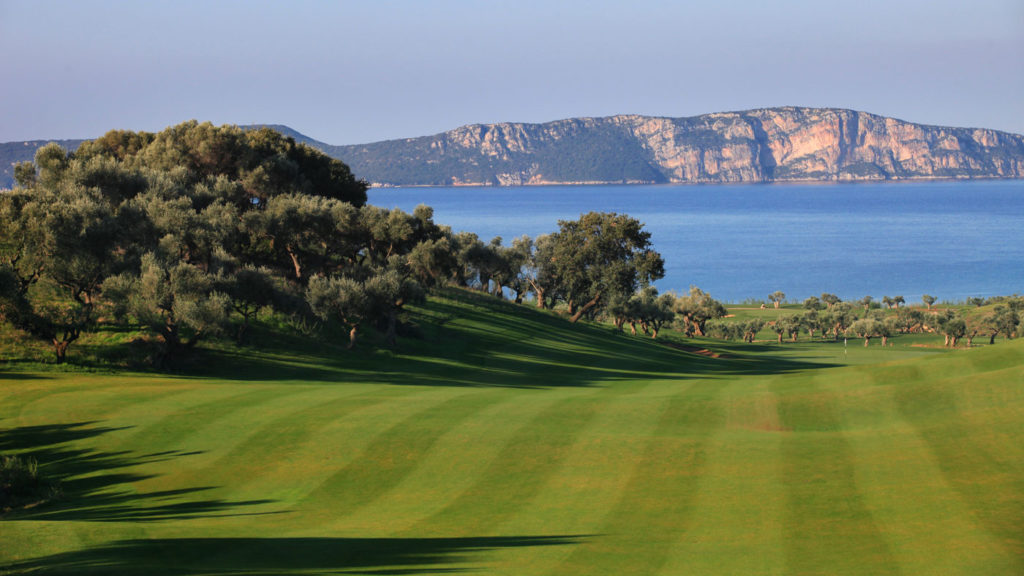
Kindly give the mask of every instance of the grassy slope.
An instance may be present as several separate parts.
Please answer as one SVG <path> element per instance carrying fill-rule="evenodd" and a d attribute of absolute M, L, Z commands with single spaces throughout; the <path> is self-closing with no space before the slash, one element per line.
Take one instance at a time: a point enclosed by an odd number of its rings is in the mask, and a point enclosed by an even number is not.
<path fill-rule="evenodd" d="M 9 515 L 0 524 L 0 568 L 19 572 L 125 574 L 325 573 L 426 574 L 453 570 L 474 574 L 1020 574 L 1024 566 L 1024 342 L 951 353 L 831 344 L 772 346 L 704 343 L 727 355 L 716 360 L 591 326 L 571 327 L 561 320 L 476 295 L 433 300 L 418 313 L 422 341 L 405 341 L 402 353 L 351 354 L 331 345 L 261 335 L 271 352 L 229 348 L 210 354 L 215 373 L 201 376 L 42 371 L 15 364 L 0 372 L 0 452 L 32 452 L 53 475 L 64 476 L 65 502 Z"/>

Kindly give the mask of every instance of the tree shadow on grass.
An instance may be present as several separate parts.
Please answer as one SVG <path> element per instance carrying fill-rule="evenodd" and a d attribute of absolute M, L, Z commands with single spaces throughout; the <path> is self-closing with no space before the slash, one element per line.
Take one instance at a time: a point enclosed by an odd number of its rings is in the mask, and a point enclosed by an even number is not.
<path fill-rule="evenodd" d="M 0 453 L 19 453 L 35 459 L 40 464 L 40 470 L 49 480 L 59 482 L 63 496 L 41 506 L 12 511 L 3 520 L 95 521 L 100 522 L 129 521 L 137 522 L 217 516 L 249 515 L 237 511 L 238 508 L 273 503 L 269 500 L 229 501 L 218 499 L 192 499 L 196 495 L 213 487 L 198 487 L 143 493 L 137 493 L 130 484 L 155 476 L 131 471 L 137 466 L 191 456 L 199 452 L 169 451 L 139 455 L 128 451 L 105 451 L 74 447 L 73 443 L 123 429 L 99 426 L 95 421 L 77 423 L 19 427 L 0 430 Z"/>
<path fill-rule="evenodd" d="M 19 381 L 35 380 L 48 379 L 48 377 L 37 374 L 29 374 L 14 372 L 8 372 L 0 371 L 0 381 L 6 380 Z"/>
<path fill-rule="evenodd" d="M 668 338 L 655 339 L 632 336 L 605 325 L 590 323 L 570 324 L 563 318 L 481 295 L 460 295 L 459 305 L 447 300 L 431 303 L 431 312 L 452 318 L 462 317 L 457 327 L 446 328 L 453 333 L 448 338 L 454 343 L 446 358 L 457 362 L 456 366 L 441 366 L 447 374 L 458 374 L 462 367 L 477 371 L 476 380 L 484 385 L 545 388 L 602 385 L 623 380 L 654 379 L 686 379 L 695 377 L 780 374 L 829 367 L 830 364 L 764 354 L 760 347 L 755 354 L 737 349 L 727 358 L 711 358 L 662 345 Z M 430 363 L 435 359 L 420 357 L 402 358 L 416 368 L 405 371 L 414 374 L 431 374 Z M 465 303 L 487 310 L 486 314 L 465 314 Z"/>
<path fill-rule="evenodd" d="M 635 337 L 603 325 L 585 322 L 570 324 L 565 318 L 484 295 L 460 291 L 456 298 L 435 298 L 416 314 L 422 339 L 402 339 L 397 350 L 374 349 L 368 346 L 351 351 L 327 340 L 308 342 L 300 349 L 260 351 L 245 349 L 207 351 L 202 371 L 194 375 L 246 381 L 297 380 L 308 382 L 370 382 L 399 385 L 494 387 L 540 389 L 601 386 L 624 380 L 665 379 L 680 380 L 699 377 L 776 374 L 829 367 L 823 363 L 781 357 L 760 346 L 755 354 L 738 349 L 725 358 L 710 358 L 659 344 L 668 338 Z M 293 341 L 289 347 L 302 345 Z"/>
<path fill-rule="evenodd" d="M 529 547 L 574 545 L 586 540 L 586 536 L 566 535 L 562 536 L 518 536 L 439 538 L 201 538 L 130 540 L 35 559 L 6 566 L 7 570 L 36 574 L 93 573 L 116 576 L 142 574 L 184 575 L 189 574 L 217 575 L 240 574 L 276 575 L 293 573 L 403 575 L 457 573 L 481 568 L 476 562 L 486 561 L 486 552 L 501 549 Z"/>

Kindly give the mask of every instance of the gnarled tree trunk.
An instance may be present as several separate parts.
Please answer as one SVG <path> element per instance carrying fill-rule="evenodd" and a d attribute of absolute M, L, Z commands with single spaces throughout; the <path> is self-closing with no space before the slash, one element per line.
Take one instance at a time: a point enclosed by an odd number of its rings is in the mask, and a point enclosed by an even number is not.
<path fill-rule="evenodd" d="M 286 246 L 286 250 L 292 262 L 293 268 L 294 273 L 297 280 L 301 280 L 302 274 L 300 263 L 297 255 L 290 246 Z"/>
<path fill-rule="evenodd" d="M 356 346 L 358 325 L 352 325 L 349 333 L 349 337 L 350 341 L 346 348 L 346 349 L 351 350 Z"/>
<path fill-rule="evenodd" d="M 597 305 L 600 301 L 601 293 L 598 293 L 593 299 L 589 301 L 577 310 L 570 318 L 570 322 L 574 323 L 578 321 L 585 313 Z"/>
<path fill-rule="evenodd" d="M 537 298 L 537 307 L 543 309 L 545 306 L 545 290 L 536 284 L 533 279 L 529 279 L 529 283 L 531 287 Z"/>
<path fill-rule="evenodd" d="M 56 363 L 61 364 L 66 361 L 66 356 L 67 350 L 71 342 L 70 341 L 66 341 L 54 339 L 53 342 L 54 350 L 56 358 Z"/>

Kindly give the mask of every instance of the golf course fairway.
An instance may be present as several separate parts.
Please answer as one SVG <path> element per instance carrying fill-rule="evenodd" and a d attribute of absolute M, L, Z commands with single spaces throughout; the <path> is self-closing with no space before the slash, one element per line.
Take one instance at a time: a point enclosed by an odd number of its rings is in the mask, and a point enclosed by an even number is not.
<path fill-rule="evenodd" d="M 1024 575 L 1024 342 L 1017 340 L 957 351 L 818 343 L 744 345 L 686 338 L 666 330 L 657 341 L 599 325 L 571 325 L 562 318 L 476 294 L 454 290 L 415 309 L 419 336 L 402 338 L 398 352 L 263 334 L 264 346 L 206 349 L 203 370 L 168 374 L 0 363 L 0 452 L 35 457 L 44 473 L 61 481 L 64 497 L 44 505 L 9 512 L 0 519 L 0 574 L 473 574 L 542 575 L 711 574 Z"/>

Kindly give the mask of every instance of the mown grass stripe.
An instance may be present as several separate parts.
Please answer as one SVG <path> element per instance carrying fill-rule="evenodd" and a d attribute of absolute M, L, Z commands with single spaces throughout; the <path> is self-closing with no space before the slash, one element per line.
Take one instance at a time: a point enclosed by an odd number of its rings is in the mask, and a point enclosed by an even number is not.
<path fill-rule="evenodd" d="M 440 512 L 479 479 L 482 473 L 497 462 L 504 447 L 538 414 L 563 398 L 561 394 L 547 391 L 533 392 L 524 395 L 516 391 L 496 391 L 488 393 L 490 402 L 476 413 L 469 416 L 442 434 L 422 457 L 418 465 L 388 492 L 375 500 L 372 505 L 360 508 L 329 527 L 351 533 L 387 535 L 406 532 L 414 525 Z"/>
<path fill-rule="evenodd" d="M 315 388 L 274 387 L 262 389 L 259 402 L 246 396 L 242 409 L 224 413 L 209 421 L 197 420 L 192 422 L 195 432 L 179 438 L 164 447 L 169 457 L 176 459 L 173 471 L 136 484 L 139 489 L 160 490 L 184 486 L 199 486 L 217 488 L 232 485 L 230 492 L 234 492 L 234 484 L 245 478 L 232 469 L 215 464 L 262 431 L 262 422 L 277 415 L 301 409 L 322 400 L 322 392 Z M 258 451 L 249 455 L 257 459 L 264 458 Z"/>
<path fill-rule="evenodd" d="M 6 421 L 0 420 L 0 430 L 29 426 L 58 426 L 75 425 L 95 427 L 111 431 L 126 425 L 109 422 L 111 415 L 127 407 L 152 402 L 165 402 L 173 396 L 180 393 L 180 389 L 157 386 L 146 386 L 144 391 L 139 391 L 133 387 L 126 389 L 120 387 L 121 382 L 112 385 L 109 378 L 94 378 L 90 377 L 78 381 L 77 385 L 51 387 L 52 383 L 47 382 L 43 388 L 30 395 L 26 403 L 11 417 L 2 416 Z M 54 419 L 52 414 L 60 414 L 60 419 Z"/>
<path fill-rule="evenodd" d="M 182 395 L 175 398 L 178 402 L 185 400 L 185 405 L 177 404 L 177 409 L 167 413 L 164 417 L 140 427 L 123 441 L 136 445 L 152 447 L 154 451 L 169 450 L 197 451 L 212 450 L 217 445 L 204 438 L 204 429 L 233 414 L 250 410 L 255 407 L 295 392 L 287 387 L 267 387 L 253 388 L 241 386 L 224 387 L 200 388 L 186 396 Z M 194 404 L 190 402 L 192 396 L 209 399 L 214 399 Z M 183 441 L 190 437 L 200 438 L 199 443 L 187 444 Z"/>
<path fill-rule="evenodd" d="M 777 396 L 769 389 L 771 380 L 759 381 L 753 377 L 740 383 L 732 383 L 722 390 L 725 424 L 715 429 L 708 441 L 703 469 L 695 488 L 692 511 L 687 518 L 687 529 L 672 547 L 659 573 L 666 575 L 687 574 L 750 574 L 765 575 L 786 573 L 782 524 L 786 503 L 779 462 L 783 437 L 787 432 L 779 421 Z"/>
<path fill-rule="evenodd" d="M 59 384 L 48 378 L 39 380 L 26 380 L 22 382 L 7 380 L 0 380 L 0 423 L 0 427 L 9 428 L 21 425 L 24 420 L 35 420 L 30 413 L 27 417 L 25 414 L 36 401 L 58 394 L 73 393 L 81 390 L 81 386 L 75 385 Z"/>
<path fill-rule="evenodd" d="M 625 349 L 630 337 L 558 321 L 524 323 L 522 335 L 543 329 L 552 336 L 534 347 L 513 343 L 505 327 L 495 326 L 487 343 L 477 341 L 491 319 L 483 316 L 471 336 L 454 321 L 432 331 L 466 351 L 453 357 L 446 346 L 427 338 L 407 343 L 440 362 L 425 375 L 421 362 L 387 353 L 319 354 L 331 372 L 277 368 L 260 380 L 65 374 L 18 384 L 0 380 L 0 390 L 68 389 L 2 404 L 0 418 L 27 409 L 19 421 L 29 425 L 95 421 L 93 434 L 65 436 L 60 450 L 85 455 L 77 468 L 100 475 L 91 486 L 110 487 L 115 498 L 75 499 L 51 508 L 16 512 L 0 522 L 0 574 L 13 560 L 28 559 L 15 569 L 45 573 L 167 574 L 196 573 L 472 573 L 529 575 L 743 573 L 826 574 L 946 573 L 1021 574 L 1018 532 L 1024 473 L 1024 342 L 1004 343 L 978 351 L 941 352 L 910 363 L 888 363 L 907 354 L 850 346 L 855 367 L 823 369 L 800 359 L 843 360 L 842 345 L 729 346 L 730 357 L 673 363 L 676 352 L 645 356 L 650 339 Z M 372 462 L 374 451 L 393 455 L 422 434 L 415 457 L 389 467 Z M 139 470 L 165 479 L 167 494 L 139 491 L 151 485 L 131 478 Z M 207 452 L 182 458 L 160 454 L 201 446 Z M 206 402 L 245 405 L 227 413 L 203 407 Z M 352 495 L 380 478 L 385 482 L 364 499 Z M 262 352 L 242 350 L 231 362 L 262 359 Z M 310 373 L 316 382 L 276 382 L 274 373 L 294 380 Z M 122 465 L 134 455 L 153 455 L 143 464 Z M 560 349 L 562 336 L 588 346 Z M 459 365 L 459 382 L 450 382 L 449 362 Z M 0 440 L 17 445 L 25 436 L 13 432 Z M 89 451 L 115 456 L 95 463 Z M 193 494 L 188 489 L 220 486 Z"/>
<path fill-rule="evenodd" d="M 851 449 L 841 430 L 842 424 L 833 404 L 833 394 L 820 389 L 815 382 L 806 382 L 803 392 L 779 393 L 779 410 L 782 424 L 793 431 L 785 435 L 782 445 L 782 478 L 787 490 L 787 513 L 784 521 L 787 574 L 899 574 L 899 565 L 864 501 L 857 484 L 855 462 Z M 807 376 L 796 376 L 802 380 L 812 380 Z"/>
<path fill-rule="evenodd" d="M 635 457 L 632 474 L 597 535 L 576 547 L 568 558 L 552 572 L 559 574 L 655 574 L 661 569 L 669 550 L 689 525 L 698 481 L 703 473 L 706 457 L 706 443 L 711 434 L 723 424 L 723 411 L 717 399 L 723 384 L 715 381 L 702 381 L 677 391 L 656 417 L 657 426 Z"/>
<path fill-rule="evenodd" d="M 581 543 L 599 538 L 608 517 L 633 474 L 637 454 L 643 450 L 658 423 L 658 418 L 673 395 L 690 384 L 678 381 L 643 381 L 639 382 L 621 382 L 614 385 L 616 393 L 601 395 L 605 400 L 598 408 L 594 417 L 580 433 L 561 463 L 550 476 L 540 491 L 496 529 L 504 534 L 550 534 L 579 536 L 575 546 L 555 546 L 529 550 L 519 549 L 496 550 L 493 555 L 493 565 L 497 571 L 511 572 L 516 567 L 528 568 L 530 573 L 561 573 L 561 565 Z"/>
<path fill-rule="evenodd" d="M 1020 573 L 1020 567 L 974 517 L 973 512 L 949 482 L 931 448 L 910 424 L 899 417 L 892 394 L 882 390 L 869 404 L 888 422 L 883 429 L 849 429 L 845 435 L 856 459 L 856 481 L 867 506 L 898 560 L 904 574 L 992 575 Z"/>
<path fill-rule="evenodd" d="M 75 392 L 47 398 L 46 402 L 60 405 L 64 415 L 70 423 L 94 420 L 96 425 L 108 428 L 120 428 L 127 425 L 115 421 L 127 412 L 138 408 L 135 413 L 143 412 L 148 417 L 154 406 L 170 402 L 173 397 L 188 393 L 191 387 L 132 384 L 123 387 L 104 381 L 86 383 L 83 388 Z"/>
<path fill-rule="evenodd" d="M 5 564 L 12 564 L 36 557 L 53 554 L 58 554 L 70 548 L 84 547 L 77 525 L 73 523 L 21 521 L 10 521 L 2 518 L 3 523 L 0 532 L 0 542 L 4 542 L 0 549 L 0 574 L 21 574 L 22 572 L 6 571 Z"/>
<path fill-rule="evenodd" d="M 447 389 L 425 386 L 415 388 L 393 387 L 374 387 L 374 392 L 366 394 L 367 399 L 377 399 L 355 409 L 334 420 L 298 448 L 292 459 L 296 464 L 293 479 L 285 480 L 285 487 L 276 479 L 268 479 L 267 488 L 282 496 L 284 500 L 290 503 L 290 514 L 307 514 L 305 507 L 316 498 L 310 495 L 317 492 L 325 482 L 358 459 L 363 458 L 366 451 L 379 435 L 386 432 L 400 422 L 451 398 L 453 394 L 465 393 L 470 389 Z M 255 489 L 263 483 L 257 482 L 246 489 Z M 325 516 L 321 515 L 317 522 L 326 522 Z"/>
<path fill-rule="evenodd" d="M 346 516 L 358 509 L 371 503 L 390 490 L 418 466 L 423 456 L 440 436 L 463 420 L 480 411 L 492 401 L 492 396 L 486 392 L 460 390 L 453 393 L 447 391 L 434 402 L 420 402 L 420 410 L 415 410 L 386 428 L 380 430 L 358 455 L 337 472 L 326 479 L 298 505 L 305 518 L 319 524 Z"/>
<path fill-rule="evenodd" d="M 1024 448 L 1019 440 L 1024 434 L 1024 377 L 1024 365 L 972 376 L 969 386 L 959 385 L 960 379 L 941 380 L 925 385 L 920 384 L 895 388 L 894 396 L 897 409 L 935 455 L 938 468 L 946 480 L 968 505 L 974 518 L 998 541 L 1008 556 L 1014 559 L 1016 573 L 1024 573 Z M 1000 398 L 1000 403 L 991 403 L 993 398 Z M 987 396 L 988 400 L 978 399 Z"/>
<path fill-rule="evenodd" d="M 512 436 L 475 482 L 443 509 L 413 526 L 400 535 L 442 535 L 479 536 L 495 534 L 495 529 L 529 503 L 542 489 L 564 460 L 582 431 L 588 426 L 605 402 L 610 389 L 566 389 L 557 392 L 564 397 L 532 418 Z"/>
<path fill-rule="evenodd" d="M 275 406 L 271 414 L 252 414 L 249 432 L 244 439 L 215 461 L 193 473 L 198 478 L 216 478 L 229 483 L 231 492 L 235 497 L 245 499 L 267 498 L 278 501 L 284 506 L 293 504 L 295 498 L 305 494 L 323 478 L 318 476 L 319 464 L 326 460 L 327 444 L 324 439 L 330 435 L 330 429 L 353 414 L 387 402 L 388 398 L 363 388 L 327 389 L 321 388 L 297 397 L 288 397 L 285 406 Z"/>
<path fill-rule="evenodd" d="M 49 450 L 60 444 L 73 441 L 78 443 L 77 448 L 98 443 L 102 445 L 117 435 L 130 432 L 132 425 L 116 421 L 116 417 L 124 411 L 153 402 L 166 402 L 170 397 L 182 393 L 183 389 L 158 387 L 135 388 L 111 385 L 107 379 L 96 381 L 87 381 L 77 386 L 38 390 L 27 399 L 28 405 L 35 405 L 31 412 L 40 412 L 45 415 L 29 414 L 10 416 L 0 410 L 0 432 L 5 439 L 0 445 L 0 451 L 23 449 L 30 453 L 37 450 Z M 24 441 L 24 446 L 15 446 L 17 437 Z M 59 414 L 61 418 L 52 418 L 53 413 Z"/>

